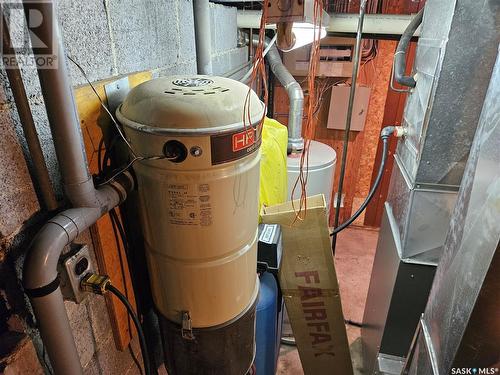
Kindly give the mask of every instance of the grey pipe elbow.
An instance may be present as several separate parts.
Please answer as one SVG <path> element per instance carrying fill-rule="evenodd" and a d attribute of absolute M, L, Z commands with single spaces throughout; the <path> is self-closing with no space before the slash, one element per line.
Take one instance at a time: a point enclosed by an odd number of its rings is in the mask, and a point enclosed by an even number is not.
<path fill-rule="evenodd" d="M 69 209 L 59 214 L 47 222 L 36 235 L 33 240 L 24 263 L 23 272 L 23 284 L 26 291 L 35 290 L 42 288 L 51 283 L 57 278 L 57 265 L 61 254 L 65 246 L 71 242 L 83 231 L 96 222 L 101 215 L 100 209 L 96 208 L 77 208 L 75 209 Z"/>
<path fill-rule="evenodd" d="M 23 283 L 25 292 L 30 298 L 40 333 L 50 359 L 55 374 L 62 374 L 79 375 L 83 372 L 69 322 L 59 284 L 57 269 L 59 258 L 65 246 L 75 239 L 80 233 L 96 222 L 101 215 L 101 210 L 97 208 L 78 208 L 67 210 L 59 214 L 47 222 L 34 238 L 24 263 L 23 272 Z"/>

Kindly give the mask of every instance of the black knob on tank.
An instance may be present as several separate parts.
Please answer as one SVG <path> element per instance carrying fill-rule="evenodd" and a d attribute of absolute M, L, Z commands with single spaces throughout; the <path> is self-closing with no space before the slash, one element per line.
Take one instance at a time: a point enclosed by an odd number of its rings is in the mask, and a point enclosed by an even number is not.
<path fill-rule="evenodd" d="M 166 158 L 173 162 L 178 163 L 182 162 L 187 158 L 188 152 L 186 146 L 182 143 L 176 140 L 171 140 L 166 142 L 163 148 L 163 152 Z"/>

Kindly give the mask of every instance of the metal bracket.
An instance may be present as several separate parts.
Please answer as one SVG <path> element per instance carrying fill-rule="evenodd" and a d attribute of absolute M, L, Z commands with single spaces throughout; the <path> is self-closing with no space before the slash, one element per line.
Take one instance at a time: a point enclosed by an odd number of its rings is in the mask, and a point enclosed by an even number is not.
<path fill-rule="evenodd" d="M 181 334 L 183 339 L 190 340 L 194 340 L 195 338 L 192 329 L 192 323 L 189 312 L 187 311 L 183 311 L 182 314 L 182 323 Z"/>
<path fill-rule="evenodd" d="M 109 111 L 114 115 L 118 106 L 122 103 L 130 90 L 129 81 L 128 75 L 122 78 L 105 85 L 104 84 L 104 89 L 106 94 L 107 104 Z"/>

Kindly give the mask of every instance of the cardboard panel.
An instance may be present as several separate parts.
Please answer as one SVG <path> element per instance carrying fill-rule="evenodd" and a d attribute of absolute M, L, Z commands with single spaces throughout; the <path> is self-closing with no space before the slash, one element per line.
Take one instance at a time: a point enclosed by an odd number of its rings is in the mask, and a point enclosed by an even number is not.
<path fill-rule="evenodd" d="M 271 224 L 276 223 L 281 225 L 283 240 L 283 253 L 279 279 L 288 314 L 304 371 L 305 375 L 340 374 L 347 375 L 353 372 L 336 274 L 331 250 L 324 195 L 307 198 L 307 210 L 302 220 L 294 220 L 296 215 L 291 202 L 270 207 L 263 207 L 261 214 L 263 223 Z M 298 208 L 299 202 L 295 200 L 294 205 Z"/>

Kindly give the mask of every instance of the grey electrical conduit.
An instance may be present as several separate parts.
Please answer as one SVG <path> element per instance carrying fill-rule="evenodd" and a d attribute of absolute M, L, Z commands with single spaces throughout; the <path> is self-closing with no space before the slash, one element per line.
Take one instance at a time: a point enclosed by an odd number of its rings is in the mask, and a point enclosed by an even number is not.
<path fill-rule="evenodd" d="M 406 55 L 409 43 L 415 32 L 423 21 L 424 6 L 420 10 L 411 21 L 403 33 L 398 43 L 396 51 L 394 57 L 394 80 L 400 84 L 408 87 L 413 88 L 416 86 L 416 82 L 414 78 L 410 76 L 405 76 L 406 64 Z"/>
<path fill-rule="evenodd" d="M 37 9 L 45 20 L 50 18 L 53 22 L 44 22 L 37 30 L 42 40 L 55 40 L 57 44 L 53 48 L 59 66 L 55 69 L 38 68 L 38 74 L 48 116 L 53 140 L 66 194 L 74 208 L 64 211 L 46 223 L 32 241 L 23 267 L 23 284 L 26 293 L 30 298 L 41 336 L 55 373 L 63 375 L 82 374 L 82 369 L 64 305 L 57 275 L 57 262 L 65 246 L 70 243 L 83 231 L 98 220 L 104 214 L 124 200 L 133 187 L 133 178 L 127 171 L 112 181 L 96 190 L 89 172 L 77 113 L 70 81 L 68 77 L 65 55 L 57 16 L 57 6 L 52 1 L 42 0 L 23 0 L 29 4 L 29 9 Z"/>
<path fill-rule="evenodd" d="M 16 57 L 9 60 L 9 68 L 5 69 L 16 106 L 23 132 L 31 159 L 33 167 L 33 172 L 40 195 L 41 205 L 45 207 L 48 211 L 52 211 L 56 209 L 58 205 L 45 161 L 34 121 L 22 79 L 22 77 Z M 3 51 L 7 51 L 11 45 L 11 38 L 5 17 L 2 13 L 2 39 Z"/>
<path fill-rule="evenodd" d="M 281 84 L 285 89 L 289 98 L 288 133 L 288 152 L 298 152 L 302 150 L 304 145 L 304 141 L 302 137 L 302 122 L 304 99 L 303 91 L 301 86 L 289 72 L 283 63 L 277 48 L 274 44 L 269 49 L 265 57 L 269 65 L 271 70 Z M 254 35 L 252 39 L 253 46 L 256 46 L 259 41 L 258 35 Z M 265 49 L 269 46 L 271 40 L 268 38 L 265 39 Z"/>

